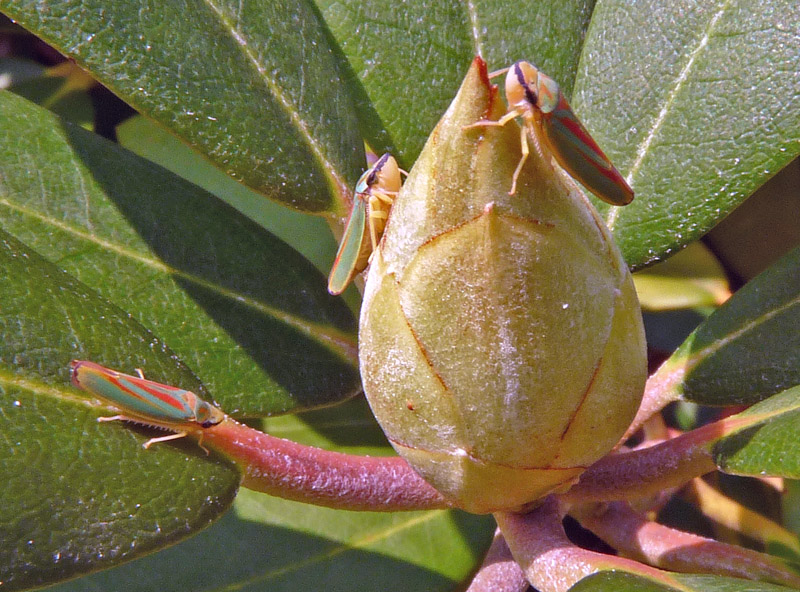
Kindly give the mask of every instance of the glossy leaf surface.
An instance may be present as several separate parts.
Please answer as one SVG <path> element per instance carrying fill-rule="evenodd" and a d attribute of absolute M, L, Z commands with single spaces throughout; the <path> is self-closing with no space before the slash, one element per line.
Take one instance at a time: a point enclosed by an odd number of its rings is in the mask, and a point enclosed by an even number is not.
<path fill-rule="evenodd" d="M 227 413 L 252 415 L 315 406 L 351 395 L 359 388 L 355 364 L 348 360 L 355 324 L 349 309 L 325 292 L 325 278 L 302 257 L 230 207 L 162 169 L 56 118 L 7 92 L 0 105 L 6 125 L 0 130 L 6 150 L 1 156 L 3 225 L 10 231 L 153 329 L 194 367 Z M 292 368 L 295 360 L 305 365 L 302 373 Z M 28 171 L 33 164 L 41 173 L 33 178 Z"/>
<path fill-rule="evenodd" d="M 766 0 L 762 2 L 717 0 L 700 4 L 689 0 L 628 2 L 624 0 L 602 2 L 594 13 L 582 55 L 572 106 L 613 163 L 630 180 L 637 197 L 626 208 L 610 208 L 597 201 L 629 264 L 637 268 L 660 259 L 701 236 L 800 152 L 800 103 L 796 100 L 800 45 L 800 4 L 792 0 Z"/>
<path fill-rule="evenodd" d="M 720 469 L 726 472 L 741 475 L 761 476 L 768 475 L 796 479 L 800 478 L 800 443 L 797 438 L 800 427 L 800 387 L 796 387 L 773 396 L 753 406 L 737 416 L 743 419 L 751 419 L 754 424 L 721 439 L 714 447 L 715 460 Z"/>
<path fill-rule="evenodd" d="M 221 169 L 267 196 L 306 211 L 337 211 L 348 187 L 356 180 L 363 164 L 363 152 L 352 102 L 346 89 L 339 82 L 347 67 L 331 43 L 317 12 L 307 4 L 296 4 L 291 11 L 278 3 L 249 2 L 186 3 L 173 0 L 144 5 L 123 0 L 61 0 L 43 5 L 25 1 L 3 0 L 0 9 L 76 61 L 131 105 L 176 133 L 189 144 L 198 148 Z"/>
<path fill-rule="evenodd" d="M 571 588 L 569 592 L 788 592 L 791 588 L 763 582 L 757 582 L 733 578 L 704 575 L 696 575 L 669 573 L 665 573 L 665 580 L 673 584 L 657 582 L 637 575 L 620 572 L 604 572 L 586 578 Z"/>
<path fill-rule="evenodd" d="M 327 274 L 336 251 L 337 245 L 324 218 L 306 215 L 290 209 L 270 200 L 265 200 L 262 195 L 237 182 L 203 158 L 201 154 L 182 143 L 173 135 L 142 116 L 136 116 L 128 119 L 117 127 L 117 139 L 122 146 L 138 155 L 148 159 L 215 195 L 218 199 L 234 207 L 291 247 L 310 261 L 323 273 Z"/>
<path fill-rule="evenodd" d="M 745 286 L 700 326 L 658 371 L 672 392 L 686 400 L 713 405 L 750 404 L 800 383 L 800 249 L 796 249 Z"/>
<path fill-rule="evenodd" d="M 69 385 L 68 367 L 71 357 L 90 357 L 121 368 L 140 364 L 153 375 L 205 394 L 205 388 L 162 342 L 127 315 L 5 233 L 0 236 L 0 311 L 0 331 L 4 336 L 0 346 L 0 466 L 5 482 L 0 514 L 0 565 L 5 587 L 10 590 L 51 583 L 125 561 L 170 544 L 204 528 L 231 504 L 239 482 L 239 473 L 220 458 L 207 456 L 192 442 L 160 446 L 146 452 L 140 447 L 150 433 L 124 426 L 97 423 L 97 416 L 108 415 L 108 409 Z"/>
<path fill-rule="evenodd" d="M 189 541 L 140 561 L 57 587 L 53 592 L 74 592 L 92 589 L 124 589 L 133 592 L 156 592 L 165 590 L 234 589 L 249 592 L 268 590 L 297 590 L 319 587 L 321 581 L 326 589 L 365 592 L 396 589 L 399 582 L 406 592 L 451 591 L 470 574 L 492 537 L 492 519 L 452 511 L 418 512 L 389 514 L 338 511 L 287 501 L 244 490 L 238 495 L 233 511 L 208 530 Z M 271 434 L 304 443 L 357 454 L 385 455 L 392 453 L 362 398 L 338 407 L 265 420 L 262 427 Z M 236 561 L 220 561 L 220 557 L 234 556 Z"/>
<path fill-rule="evenodd" d="M 532 61 L 557 80 L 569 95 L 576 70 L 582 41 L 594 4 L 593 0 L 544 1 L 513 3 L 484 0 L 466 3 L 456 1 L 415 0 L 398 5 L 380 0 L 346 0 L 342 2 L 316 0 L 326 21 L 357 74 L 361 101 L 368 104 L 359 110 L 366 138 L 376 152 L 391 151 L 402 166 L 411 167 L 434 126 L 452 99 L 474 56 L 481 55 L 489 64 L 490 71 L 503 68 L 520 59 Z"/>
<path fill-rule="evenodd" d="M 317 406 L 353 395 L 360 383 L 351 354 L 356 323 L 345 305 L 325 292 L 325 277 L 294 251 L 242 215 L 200 189 L 106 141 L 62 121 L 8 92 L 0 96 L 0 111 L 5 124 L 0 130 L 0 210 L 5 228 L 159 334 L 198 373 L 228 414 L 255 415 Z"/>

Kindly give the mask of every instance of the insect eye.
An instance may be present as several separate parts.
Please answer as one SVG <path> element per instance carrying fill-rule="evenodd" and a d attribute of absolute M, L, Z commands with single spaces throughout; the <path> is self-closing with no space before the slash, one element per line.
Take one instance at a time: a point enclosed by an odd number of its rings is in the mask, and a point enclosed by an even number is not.
<path fill-rule="evenodd" d="M 532 89 L 530 84 L 525 84 L 524 86 L 526 99 L 530 104 L 534 106 L 538 106 L 538 98 L 536 93 Z"/>
<path fill-rule="evenodd" d="M 206 428 L 213 427 L 211 426 L 216 425 L 210 420 L 206 420 L 200 423 L 201 427 Z"/>

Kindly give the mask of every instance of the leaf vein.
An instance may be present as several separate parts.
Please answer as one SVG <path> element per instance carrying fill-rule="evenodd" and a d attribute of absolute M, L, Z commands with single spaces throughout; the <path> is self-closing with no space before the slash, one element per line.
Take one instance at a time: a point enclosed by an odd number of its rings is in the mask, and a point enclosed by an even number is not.
<path fill-rule="evenodd" d="M 323 563 L 349 551 L 360 549 L 388 538 L 402 531 L 418 525 L 423 524 L 441 516 L 446 510 L 430 511 L 388 528 L 340 544 L 326 551 L 296 562 L 285 565 L 281 567 L 239 582 L 216 589 L 216 592 L 233 592 L 295 572 L 318 563 Z"/>
<path fill-rule="evenodd" d="M 715 353 L 732 342 L 752 331 L 773 318 L 788 311 L 794 307 L 800 305 L 800 296 L 798 296 L 783 305 L 768 311 L 751 320 L 738 329 L 726 335 L 715 339 L 713 343 L 698 351 L 687 360 L 687 369 L 694 366 L 705 358 Z M 693 364 L 690 361 L 695 360 Z"/>
<path fill-rule="evenodd" d="M 643 138 L 636 151 L 636 157 L 626 176 L 626 181 L 631 184 L 634 177 L 640 168 L 655 138 L 661 129 L 674 104 L 677 97 L 688 78 L 699 56 L 708 45 L 711 36 L 720 18 L 729 8 L 730 0 L 726 0 L 708 22 L 704 35 L 700 39 L 697 45 L 688 55 L 688 59 L 676 77 L 671 91 L 667 94 L 659 112 L 652 124 L 647 134 Z M 612 207 L 609 211 L 606 223 L 609 229 L 613 230 L 621 212 L 621 207 Z"/>
<path fill-rule="evenodd" d="M 481 38 L 478 14 L 474 2 L 467 0 L 465 4 L 471 28 L 471 34 L 473 43 L 474 55 L 484 56 L 483 47 L 481 42 Z"/>
<path fill-rule="evenodd" d="M 162 261 L 135 251 L 34 211 L 12 203 L 5 199 L 0 198 L 0 204 L 26 216 L 32 217 L 61 231 L 123 257 L 137 262 L 159 272 L 190 282 L 209 291 L 246 306 L 264 315 L 284 323 L 311 338 L 321 342 L 348 361 L 353 361 L 357 358 L 355 342 L 349 336 L 338 330 L 315 323 L 269 305 L 250 296 L 170 266 Z"/>
<path fill-rule="evenodd" d="M 227 30 L 238 45 L 246 59 L 252 64 L 269 91 L 299 131 L 310 149 L 323 165 L 323 169 L 330 175 L 340 193 L 348 194 L 348 186 L 345 180 L 338 174 L 335 166 L 327 157 L 325 152 L 310 130 L 309 126 L 301 115 L 299 110 L 282 89 L 268 74 L 268 70 L 251 48 L 246 37 L 240 31 L 220 7 L 210 0 L 203 0 L 206 4 L 217 17 L 221 25 Z"/>

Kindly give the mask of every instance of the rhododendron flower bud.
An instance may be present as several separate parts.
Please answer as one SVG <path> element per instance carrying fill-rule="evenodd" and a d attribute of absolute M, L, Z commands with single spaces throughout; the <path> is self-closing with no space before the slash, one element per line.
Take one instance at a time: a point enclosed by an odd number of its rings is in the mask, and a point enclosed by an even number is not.
<path fill-rule="evenodd" d="M 381 247 L 375 253 L 368 276 L 360 323 L 360 364 L 365 391 L 371 407 L 393 446 L 426 480 L 463 509 L 477 513 L 521 509 L 549 493 L 569 488 L 589 465 L 608 453 L 618 442 L 637 411 L 646 378 L 645 344 L 640 310 L 629 271 L 602 220 L 578 187 L 530 137 L 531 153 L 519 176 L 515 195 L 508 195 L 510 181 L 521 155 L 518 125 L 464 129 L 479 120 L 500 118 L 507 110 L 495 87 L 489 83 L 484 63 L 477 58 L 450 107 L 434 130 L 394 204 Z"/>

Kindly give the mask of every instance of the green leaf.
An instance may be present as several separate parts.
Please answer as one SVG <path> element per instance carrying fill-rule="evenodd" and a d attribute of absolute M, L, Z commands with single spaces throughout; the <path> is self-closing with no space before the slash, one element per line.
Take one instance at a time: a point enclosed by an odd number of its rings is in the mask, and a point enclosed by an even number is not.
<path fill-rule="evenodd" d="M 301 213 L 269 200 L 250 189 L 230 178 L 172 135 L 143 116 L 133 116 L 117 127 L 117 139 L 122 146 L 199 186 L 240 211 L 286 243 L 312 262 L 320 271 L 327 274 L 331 267 L 338 246 L 324 218 Z"/>
<path fill-rule="evenodd" d="M 604 571 L 590 576 L 583 579 L 569 589 L 569 592 L 679 592 L 678 588 L 655 582 L 643 577 L 628 573 Z"/>
<path fill-rule="evenodd" d="M 655 582 L 644 577 L 632 574 L 619 572 L 602 572 L 583 579 L 571 588 L 568 592 L 782 592 L 792 590 L 786 587 L 768 583 L 725 577 L 706 575 L 696 575 L 669 573 L 664 575 L 674 582 L 674 586 Z"/>
<path fill-rule="evenodd" d="M 163 343 L 120 310 L 0 230 L 0 335 L 0 473 L 4 478 L 3 502 L 0 506 L 0 571 L 5 589 L 14 590 L 44 585 L 124 562 L 181 539 L 208 525 L 230 505 L 241 477 L 231 465 L 215 456 L 207 457 L 197 445 L 188 440 L 174 445 L 158 445 L 146 452 L 140 447 L 148 435 L 123 424 L 100 424 L 96 419 L 109 411 L 69 384 L 68 365 L 71 358 L 90 358 L 121 368 L 133 368 L 134 360 L 160 379 L 206 394 L 203 386 Z"/>
<path fill-rule="evenodd" d="M 786 558 L 800 566 L 800 538 L 798 534 L 800 530 L 800 488 L 800 481 L 785 478 L 783 495 L 780 497 L 782 524 L 794 537 L 792 541 L 785 537 L 775 537 L 767 543 L 767 552 Z"/>
<path fill-rule="evenodd" d="M 627 173 L 638 196 L 631 205 L 617 209 L 597 202 L 630 265 L 637 267 L 659 260 L 701 236 L 800 152 L 800 103 L 796 100 L 798 61 L 800 53 L 800 4 L 793 0 L 716 0 L 700 3 L 683 0 L 646 0 L 633 3 L 623 0 L 601 2 L 593 17 L 582 56 L 573 105 L 592 134 L 620 170 Z"/>
<path fill-rule="evenodd" d="M 724 270 L 709 249 L 700 242 L 695 242 L 666 261 L 636 273 L 633 277 L 642 309 L 649 311 L 661 311 L 678 309 L 715 307 L 727 300 L 731 296 Z"/>
<path fill-rule="evenodd" d="M 361 387 L 355 361 L 355 320 L 343 302 L 326 294 L 324 277 L 301 256 L 248 219 L 209 194 L 113 144 L 62 121 L 8 92 L 0 95 L 0 208 L 5 229 L 134 316 L 173 348 L 195 370 L 228 414 L 259 415 L 328 404 L 351 396 Z"/>
<path fill-rule="evenodd" d="M 662 376 L 669 377 L 668 387 L 685 400 L 712 405 L 750 404 L 800 383 L 800 248 L 797 248 L 745 286 L 695 330 L 658 372 Z"/>
<path fill-rule="evenodd" d="M 582 41 L 595 0 L 538 0 L 534 2 L 508 2 L 488 0 L 466 3 L 453 0 L 415 0 L 403 3 L 401 11 L 394 3 L 378 0 L 316 0 L 329 26 L 358 76 L 353 85 L 360 92 L 359 101 L 364 135 L 376 151 L 391 150 L 404 166 L 412 165 L 432 129 L 453 98 L 474 55 L 482 55 L 489 63 L 490 70 L 503 68 L 520 59 L 534 62 L 563 86 L 568 93 L 572 88 Z"/>
<path fill-rule="evenodd" d="M 43 7 L 24 0 L 1 0 L 0 9 L 76 61 L 129 104 L 178 135 L 230 175 L 267 196 L 302 210 L 338 212 L 365 162 L 351 95 L 340 81 L 344 67 L 316 10 L 307 3 L 295 3 L 290 11 L 280 3 L 222 1 L 191 6 L 177 0 L 166 0 L 146 5 L 125 0 L 58 0 Z"/>
<path fill-rule="evenodd" d="M 91 99 L 87 90 L 95 83 L 86 73 L 70 62 L 63 62 L 62 65 L 45 70 L 37 77 L 28 78 L 8 87 L 8 90 L 52 111 L 52 112 L 89 130 L 93 129 L 95 114 Z"/>
<path fill-rule="evenodd" d="M 273 436 L 328 450 L 336 450 L 358 455 L 381 456 L 397 456 L 389 444 L 364 397 L 356 397 L 340 405 L 302 412 L 297 414 L 264 418 L 261 422 L 262 431 Z"/>
<path fill-rule="evenodd" d="M 796 436 L 800 431 L 800 385 L 771 397 L 753 406 L 733 418 L 735 419 L 752 420 L 752 424 L 721 439 L 714 445 L 713 452 L 715 461 L 720 469 L 725 472 L 739 475 L 762 476 L 778 476 L 796 479 L 800 478 L 800 442 Z"/>
<path fill-rule="evenodd" d="M 203 533 L 175 547 L 134 563 L 55 588 L 51 592 L 68 592 L 91 589 L 137 592 L 160 592 L 164 590 L 238 590 L 242 592 L 319 589 L 359 592 L 401 589 L 406 592 L 451 591 L 471 575 L 492 539 L 493 521 L 489 516 L 475 516 L 456 511 L 386 513 L 337 511 L 278 499 L 243 489 L 234 505 L 234 511 Z M 363 399 L 359 398 L 335 408 L 264 420 L 268 432 L 308 444 L 322 444 L 341 452 L 383 455 L 392 453 Z M 365 440 L 373 443 L 366 448 Z"/>

